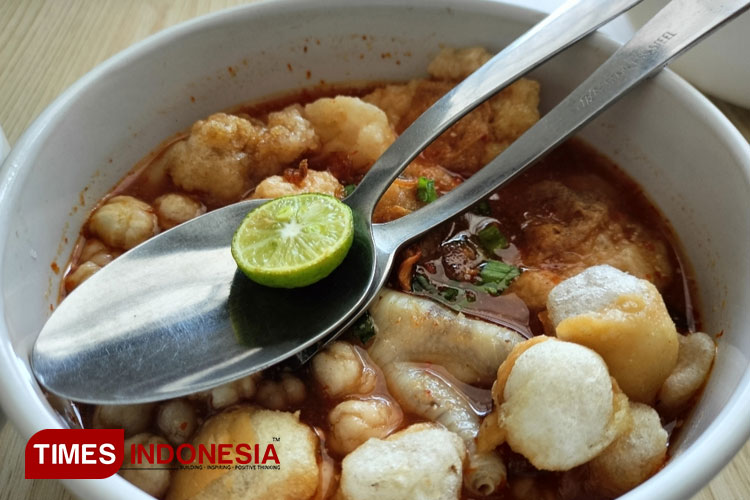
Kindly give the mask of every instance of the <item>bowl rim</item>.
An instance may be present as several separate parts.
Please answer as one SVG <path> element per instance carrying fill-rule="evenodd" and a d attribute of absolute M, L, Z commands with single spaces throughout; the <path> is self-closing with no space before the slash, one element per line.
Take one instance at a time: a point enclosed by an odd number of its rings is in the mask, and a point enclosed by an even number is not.
<path fill-rule="evenodd" d="M 0 170 L 0 206 L 13 206 L 33 165 L 32 161 L 41 143 L 58 124 L 79 96 L 109 73 L 127 65 L 133 60 L 146 55 L 195 32 L 221 24 L 239 15 L 248 17 L 297 9 L 313 9 L 391 7 L 395 9 L 425 7 L 477 12 L 531 24 L 537 22 L 544 14 L 532 9 L 500 1 L 464 0 L 458 4 L 453 0 L 361 0 L 353 4 L 347 0 L 324 0 L 311 3 L 304 0 L 261 0 L 250 4 L 242 5 L 197 17 L 167 28 L 128 47 L 99 64 L 71 85 L 37 116 L 17 141 Z M 750 436 L 750 373 L 748 369 L 717 417 L 691 446 L 668 462 L 658 474 L 624 495 L 622 499 L 651 498 L 675 499 L 687 498 L 705 485 L 723 467 L 729 462 Z M 41 428 L 61 428 L 61 422 L 50 413 L 42 400 L 28 397 L 39 387 L 11 345 L 4 316 L 0 322 L 0 364 L 6 367 L 0 380 L 0 403 L 25 440 Z M 686 108 L 702 118 L 705 124 L 716 133 L 740 167 L 746 184 L 750 185 L 750 145 L 725 116 L 701 93 L 681 78 L 667 69 L 653 79 Z M 66 487 L 78 495 L 128 498 L 149 496 L 116 475 L 103 480 L 61 480 Z M 12 211 L 3 209 L 0 213 L 0 232 L 6 244 L 0 245 L 0 263 L 4 260 Z M 595 33 L 585 41 L 610 51 L 618 45 L 600 33 Z M 0 310 L 5 308 L 4 296 L 0 295 Z M 691 473 L 679 475 L 677 468 Z M 0 283 L 4 276 L 0 266 Z"/>

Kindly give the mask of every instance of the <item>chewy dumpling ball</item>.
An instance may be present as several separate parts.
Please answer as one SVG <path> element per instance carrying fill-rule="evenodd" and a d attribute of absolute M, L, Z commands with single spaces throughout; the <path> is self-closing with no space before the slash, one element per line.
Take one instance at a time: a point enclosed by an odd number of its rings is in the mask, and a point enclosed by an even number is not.
<path fill-rule="evenodd" d="M 457 500 L 461 492 L 463 463 L 466 454 L 465 445 L 459 436 L 435 424 L 418 423 L 411 426 L 384 439 L 371 438 L 345 457 L 342 463 L 340 488 L 335 499 L 340 500 Z"/>
<path fill-rule="evenodd" d="M 638 278 L 606 265 L 589 268 L 577 275 L 565 280 L 552 289 L 548 296 L 547 305 L 549 317 L 553 324 L 558 338 L 589 347 L 601 355 L 623 392 L 632 400 L 648 404 L 652 403 L 658 391 L 675 366 L 679 350 L 678 334 L 659 292 L 649 281 Z"/>
<path fill-rule="evenodd" d="M 587 466 L 592 478 L 595 478 L 596 489 L 607 495 L 618 496 L 642 483 L 658 471 L 666 461 L 668 435 L 661 425 L 659 414 L 649 406 L 638 403 L 630 403 L 632 423 L 629 430 L 618 438 L 603 452 L 592 460 Z"/>
<path fill-rule="evenodd" d="M 680 344 L 677 364 L 660 389 L 657 399 L 657 407 L 664 416 L 675 416 L 688 407 L 691 400 L 703 385 L 709 375 L 716 351 L 716 345 L 710 336 L 701 332 L 695 332 L 688 335 L 680 335 L 678 339 Z"/>
<path fill-rule="evenodd" d="M 605 363 L 597 353 L 586 347 L 548 337 L 540 336 L 517 345 L 498 370 L 498 375 L 492 391 L 495 408 L 482 423 L 478 439 L 479 450 L 489 450 L 506 441 L 514 451 L 523 455 L 539 470 L 565 471 L 589 461 L 607 447 L 619 435 L 626 430 L 630 422 L 627 399 L 610 376 Z"/>

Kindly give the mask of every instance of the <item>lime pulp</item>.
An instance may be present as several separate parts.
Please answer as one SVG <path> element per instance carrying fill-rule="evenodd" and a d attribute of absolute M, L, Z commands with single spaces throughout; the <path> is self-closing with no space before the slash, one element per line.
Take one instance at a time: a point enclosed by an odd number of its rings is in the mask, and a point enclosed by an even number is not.
<path fill-rule="evenodd" d="M 296 288 L 310 285 L 329 275 L 345 258 L 352 244 L 354 228 L 352 211 L 348 206 L 332 196 L 320 194 L 300 194 L 274 199 L 256 208 L 247 215 L 234 235 L 231 246 L 232 254 L 240 270 L 250 279 L 262 285 L 278 288 Z"/>

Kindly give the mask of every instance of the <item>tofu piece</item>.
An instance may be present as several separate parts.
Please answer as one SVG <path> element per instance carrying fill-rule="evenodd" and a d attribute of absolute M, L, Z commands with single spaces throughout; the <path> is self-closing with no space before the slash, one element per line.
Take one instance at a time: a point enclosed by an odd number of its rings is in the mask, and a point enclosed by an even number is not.
<path fill-rule="evenodd" d="M 388 188 L 376 206 L 373 216 L 373 222 L 388 222 L 401 217 L 421 208 L 426 204 L 418 199 L 418 177 L 426 177 L 434 181 L 438 195 L 451 190 L 462 182 L 461 178 L 440 166 L 418 156 Z"/>
<path fill-rule="evenodd" d="M 460 120 L 423 151 L 422 157 L 454 173 L 467 177 L 477 171 L 506 148 L 539 119 L 539 83 L 522 77 L 504 89 Z M 492 56 L 486 49 L 479 47 L 460 48 L 444 48 L 429 65 L 430 79 L 416 79 L 407 83 L 382 87 L 363 97 L 364 101 L 371 103 L 383 110 L 396 133 L 400 134 L 429 107 Z"/>
<path fill-rule="evenodd" d="M 636 277 L 649 280 L 660 290 L 667 288 L 676 274 L 669 247 L 663 235 L 643 221 L 622 212 L 615 201 L 618 197 L 614 187 L 597 174 L 593 172 L 557 180 L 543 179 L 525 185 L 517 184 L 495 203 L 494 208 L 509 217 L 534 222 L 523 225 L 520 236 L 524 242 L 524 263 L 530 268 L 512 283 L 507 293 L 515 293 L 527 304 L 532 314 L 537 314 L 545 310 L 549 292 L 562 281 L 584 271 L 587 267 L 607 264 Z M 555 153 L 545 161 L 551 164 L 574 151 L 575 146 L 565 144 L 559 153 Z"/>
<path fill-rule="evenodd" d="M 305 116 L 312 124 L 322 143 L 322 154 L 341 153 L 347 155 L 354 170 L 360 174 L 366 173 L 369 168 L 397 137 L 389 123 L 386 115 L 381 109 L 358 98 L 343 96 L 332 98 L 321 98 L 305 106 Z"/>
<path fill-rule="evenodd" d="M 405 84 L 394 84 L 376 88 L 372 93 L 363 96 L 362 100 L 371 104 L 379 108 L 384 111 L 390 124 L 395 128 L 398 126 L 403 116 L 405 116 L 411 107 L 418 87 L 421 80 L 412 80 Z"/>
<path fill-rule="evenodd" d="M 541 336 L 518 345 L 498 370 L 498 375 L 492 391 L 496 409 L 482 422 L 478 439 L 479 450 L 491 449 L 505 441 L 514 451 L 523 455 L 539 470 L 565 471 L 588 462 L 611 444 L 613 440 L 627 429 L 630 423 L 627 398 L 622 394 L 609 373 L 603 359 L 593 350 L 577 344 Z"/>
<path fill-rule="evenodd" d="M 166 154 L 170 176 L 177 186 L 189 192 L 201 192 L 223 202 L 228 202 L 237 199 L 251 186 L 249 180 L 250 158 L 245 149 L 246 144 L 251 141 L 256 129 L 249 120 L 232 115 L 217 113 L 194 123 L 188 138 L 173 145 Z"/>
<path fill-rule="evenodd" d="M 305 193 L 314 193 L 327 194 L 340 199 L 344 197 L 344 188 L 334 176 L 329 171 L 321 171 L 309 170 L 304 178 L 299 184 L 287 181 L 282 176 L 276 175 L 268 177 L 259 183 L 252 195 L 251 198 L 256 199 L 271 199 L 283 196 L 293 195 Z"/>
<path fill-rule="evenodd" d="M 592 486 L 598 491 L 606 495 L 618 496 L 642 483 L 658 471 L 666 460 L 668 435 L 661 425 L 659 414 L 651 407 L 638 403 L 630 403 L 632 422 L 630 430 L 619 437 L 606 449 L 588 464 Z"/>
<path fill-rule="evenodd" d="M 343 459 L 340 486 L 336 498 L 343 500 L 455 500 L 459 498 L 462 482 L 462 465 L 466 452 L 463 441 L 455 434 L 435 424 L 415 424 L 384 439 L 371 438 Z"/>
<path fill-rule="evenodd" d="M 376 207 L 373 214 L 373 221 L 379 223 L 388 222 L 397 219 L 417 210 L 425 204 L 417 198 L 418 188 L 418 179 L 399 177 L 392 183 L 381 198 Z"/>
<path fill-rule="evenodd" d="M 428 67 L 428 72 L 433 78 L 445 80 L 459 80 L 465 78 L 489 60 L 493 56 L 484 47 L 470 47 L 459 49 L 447 47 L 442 49 L 438 55 L 432 60 Z"/>
<path fill-rule="evenodd" d="M 294 105 L 269 114 L 267 124 L 224 113 L 217 113 L 195 123 L 188 138 L 175 144 L 168 152 L 166 160 L 169 164 L 169 172 L 175 184 L 186 191 L 203 193 L 215 202 L 223 204 L 235 201 L 256 184 L 267 177 L 279 173 L 304 153 L 316 150 L 320 144 L 311 125 L 302 115 L 300 106 Z"/>
<path fill-rule="evenodd" d="M 651 404 L 665 381 L 677 363 L 679 345 L 678 334 L 659 292 L 649 281 L 637 278 L 607 265 L 591 267 L 555 286 L 549 294 L 547 304 L 549 317 L 553 324 L 558 338 L 586 346 L 597 352 L 606 362 L 610 372 L 626 395 L 634 401 Z"/>
<path fill-rule="evenodd" d="M 171 500 L 252 500 L 306 500 L 314 495 L 318 487 L 320 474 L 317 459 L 319 442 L 314 432 L 306 425 L 299 421 L 299 414 L 261 409 L 254 407 L 242 407 L 223 412 L 208 420 L 197 433 L 192 442 L 193 446 L 228 443 L 233 444 L 246 443 L 252 446 L 257 442 L 263 454 L 267 444 L 274 444 L 281 469 L 208 469 L 204 466 L 203 470 L 183 468 L 175 472 L 166 499 Z M 276 442 L 273 437 L 280 438 Z"/>
<path fill-rule="evenodd" d="M 422 154 L 424 158 L 464 177 L 472 175 L 507 147 L 538 120 L 539 84 L 535 81 L 522 78 L 512 84 L 465 116 L 433 142 Z M 428 108 L 455 86 L 456 80 L 413 80 L 407 84 L 386 86 L 362 98 L 383 109 L 397 133 L 402 133 L 410 125 Z"/>

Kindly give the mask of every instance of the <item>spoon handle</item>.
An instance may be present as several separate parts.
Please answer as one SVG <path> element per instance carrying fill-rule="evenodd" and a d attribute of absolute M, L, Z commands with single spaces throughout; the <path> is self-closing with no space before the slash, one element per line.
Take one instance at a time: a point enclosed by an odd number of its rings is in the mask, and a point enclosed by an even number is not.
<path fill-rule="evenodd" d="M 378 238 L 392 250 L 449 218 L 467 209 L 496 190 L 578 130 L 639 83 L 665 66 L 670 60 L 689 48 L 724 23 L 750 7 L 750 0 L 672 0 L 587 79 L 561 102 L 503 152 L 460 186 L 418 211 L 386 224 L 374 225 Z"/>
<path fill-rule="evenodd" d="M 408 127 L 374 164 L 353 194 L 347 199 L 347 203 L 360 213 L 365 220 L 370 220 L 375 206 L 387 188 L 405 167 L 426 147 L 443 132 L 477 106 L 512 82 L 642 0 L 569 0 L 499 53 L 439 100 Z"/>

